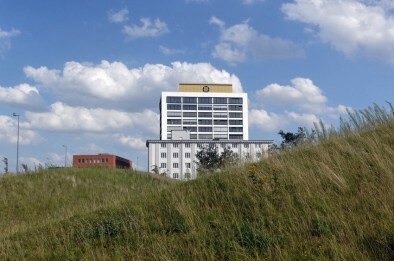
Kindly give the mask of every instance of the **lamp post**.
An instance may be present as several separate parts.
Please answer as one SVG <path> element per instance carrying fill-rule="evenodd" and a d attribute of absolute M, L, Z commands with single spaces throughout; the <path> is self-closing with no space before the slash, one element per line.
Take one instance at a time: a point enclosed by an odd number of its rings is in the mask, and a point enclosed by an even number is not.
<path fill-rule="evenodd" d="M 65 149 L 65 167 L 66 169 L 67 161 L 67 146 L 66 145 L 62 145 Z"/>
<path fill-rule="evenodd" d="M 13 116 L 18 118 L 18 122 L 17 137 L 17 155 L 16 168 L 16 172 L 19 173 L 19 167 L 18 169 L 19 161 L 19 116 L 21 115 L 14 113 L 13 112 Z"/>

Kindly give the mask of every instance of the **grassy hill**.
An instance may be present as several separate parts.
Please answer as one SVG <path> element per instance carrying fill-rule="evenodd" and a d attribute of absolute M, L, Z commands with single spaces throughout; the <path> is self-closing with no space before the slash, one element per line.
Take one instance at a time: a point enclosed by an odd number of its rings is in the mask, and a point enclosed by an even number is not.
<path fill-rule="evenodd" d="M 356 119 L 352 126 L 344 122 L 338 132 L 320 130 L 318 144 L 309 144 L 275 155 L 256 163 L 241 163 L 224 168 L 220 173 L 208 173 L 193 181 L 179 182 L 140 172 L 104 169 L 66 169 L 46 170 L 38 173 L 15 176 L 9 175 L 0 178 L 0 259 L 105 260 L 217 260 L 394 260 L 394 155 L 394 122 L 391 116 L 380 120 L 378 112 L 371 121 Z"/>

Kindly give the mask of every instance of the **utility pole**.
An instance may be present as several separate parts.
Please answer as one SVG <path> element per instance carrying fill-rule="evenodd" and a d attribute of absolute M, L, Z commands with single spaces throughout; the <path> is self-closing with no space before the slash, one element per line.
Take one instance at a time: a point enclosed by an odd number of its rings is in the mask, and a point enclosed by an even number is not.
<path fill-rule="evenodd" d="M 19 116 L 21 115 L 14 113 L 13 112 L 13 116 L 18 118 L 18 122 L 17 137 L 17 155 L 16 168 L 16 172 L 19 173 L 19 167 L 18 169 L 19 161 Z"/>
<path fill-rule="evenodd" d="M 65 145 L 62 146 L 65 147 L 65 167 L 66 169 L 67 161 L 67 146 Z"/>

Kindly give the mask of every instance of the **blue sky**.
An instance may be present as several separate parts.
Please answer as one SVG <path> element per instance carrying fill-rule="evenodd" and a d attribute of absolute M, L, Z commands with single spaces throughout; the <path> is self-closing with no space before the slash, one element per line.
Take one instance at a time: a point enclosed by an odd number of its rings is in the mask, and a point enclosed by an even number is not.
<path fill-rule="evenodd" d="M 40 164 L 64 164 L 64 143 L 68 149 L 68 163 L 71 164 L 73 154 L 95 154 L 105 152 L 131 159 L 141 169 L 147 169 L 146 139 L 159 139 L 159 116 L 158 105 L 161 91 L 176 91 L 179 82 L 203 82 L 232 83 L 236 91 L 248 92 L 249 100 L 249 125 L 250 139 L 278 139 L 278 130 L 295 131 L 298 126 L 312 127 L 320 118 L 328 125 L 337 123 L 340 115 L 346 114 L 346 109 L 363 109 L 375 103 L 384 106 L 386 101 L 394 102 L 394 0 L 182 0 L 164 1 L 160 0 L 128 1 L 105 0 L 54 1 L 0 0 L 0 157 L 8 157 L 11 171 L 15 171 L 17 124 L 13 112 L 20 114 L 20 162 L 32 166 Z M 5 169 L 1 161 L 0 174 Z"/>

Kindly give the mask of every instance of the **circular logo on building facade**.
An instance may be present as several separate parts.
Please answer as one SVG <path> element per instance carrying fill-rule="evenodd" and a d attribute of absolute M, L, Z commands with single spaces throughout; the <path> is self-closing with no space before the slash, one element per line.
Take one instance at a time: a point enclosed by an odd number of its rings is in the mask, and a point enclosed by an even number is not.
<path fill-rule="evenodd" d="M 204 86 L 203 88 L 203 92 L 209 92 L 209 90 L 210 90 L 208 86 Z"/>

